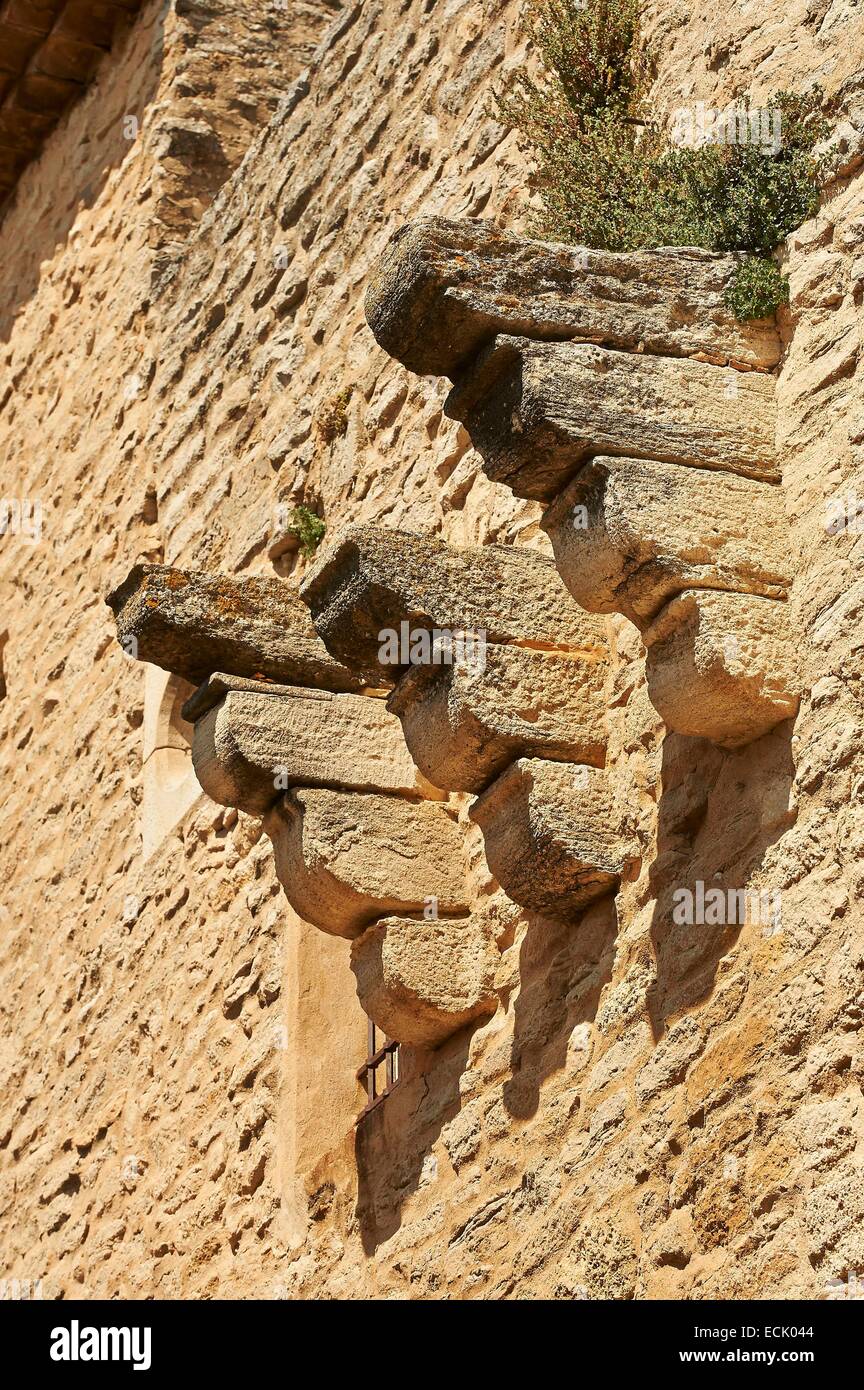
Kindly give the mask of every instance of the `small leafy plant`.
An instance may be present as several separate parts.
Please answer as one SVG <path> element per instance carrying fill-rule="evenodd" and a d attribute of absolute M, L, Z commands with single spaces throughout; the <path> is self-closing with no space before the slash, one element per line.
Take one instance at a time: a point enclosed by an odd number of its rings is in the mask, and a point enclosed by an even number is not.
<path fill-rule="evenodd" d="M 308 559 L 314 555 L 326 532 L 326 523 L 305 505 L 301 504 L 292 510 L 285 528 L 286 532 L 296 537 L 302 554 Z"/>
<path fill-rule="evenodd" d="M 599 248 L 624 251 L 664 245 L 695 245 L 718 251 L 746 251 L 759 261 L 744 260 L 727 288 L 727 304 L 740 317 L 766 316 L 788 297 L 788 285 L 770 256 L 786 236 L 817 210 L 824 165 L 812 152 L 829 128 L 821 115 L 822 95 L 818 87 L 805 94 L 778 92 L 768 102 L 778 137 L 769 144 L 746 138 L 750 117 L 768 114 L 752 111 L 746 98 L 735 104 L 745 138 L 718 139 L 716 133 L 688 149 L 672 141 L 647 101 L 655 62 L 640 36 L 640 0 L 527 0 L 527 28 L 543 69 L 539 76 L 518 69 L 495 98 L 499 118 L 516 130 L 535 163 L 534 188 L 541 198 L 532 229 L 539 235 Z"/>
<path fill-rule="evenodd" d="M 753 255 L 741 263 L 727 289 L 725 297 L 727 305 L 738 320 L 758 319 L 770 316 L 780 304 L 788 302 L 789 285 L 787 279 L 773 260 Z"/>

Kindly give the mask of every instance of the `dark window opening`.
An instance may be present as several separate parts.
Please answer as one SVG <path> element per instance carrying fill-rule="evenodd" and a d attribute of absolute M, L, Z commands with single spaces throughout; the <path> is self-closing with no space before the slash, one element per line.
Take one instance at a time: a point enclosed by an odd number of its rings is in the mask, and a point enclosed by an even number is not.
<path fill-rule="evenodd" d="M 399 1082 L 400 1066 L 399 1043 L 386 1038 L 369 1019 L 368 1024 L 368 1054 L 366 1060 L 356 1073 L 357 1079 L 366 1089 L 367 1103 L 358 1117 L 358 1123 L 389 1096 Z M 382 1078 L 379 1074 L 384 1067 L 384 1089 L 378 1089 Z"/>

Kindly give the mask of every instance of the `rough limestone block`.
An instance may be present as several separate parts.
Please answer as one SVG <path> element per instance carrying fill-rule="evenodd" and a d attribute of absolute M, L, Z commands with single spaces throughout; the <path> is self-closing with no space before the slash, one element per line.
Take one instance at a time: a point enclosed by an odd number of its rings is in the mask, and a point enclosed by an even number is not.
<path fill-rule="evenodd" d="M 388 701 L 388 709 L 399 717 L 406 742 L 416 764 L 428 778 L 447 790 L 479 791 L 511 761 L 524 754 L 603 765 L 606 745 L 605 662 L 599 659 L 502 646 L 488 646 L 485 669 L 463 661 L 433 669 L 416 667 L 405 674 Z"/>
<path fill-rule="evenodd" d="M 469 814 L 483 832 L 488 866 L 510 898 L 529 911 L 567 920 L 595 899 L 616 890 L 627 855 L 613 827 L 612 802 L 605 774 L 599 768 L 548 762 L 539 758 L 520 758 L 474 802 Z"/>
<path fill-rule="evenodd" d="M 351 526 L 316 559 L 300 590 L 309 607 L 318 632 L 332 655 L 372 681 L 392 683 L 400 673 L 394 665 L 379 659 L 384 632 L 400 633 L 400 625 L 407 622 L 409 631 L 439 630 L 483 632 L 489 642 L 527 642 L 556 649 L 598 651 L 605 648 L 605 631 L 600 620 L 581 611 L 573 602 L 550 559 L 532 550 L 501 546 L 459 549 L 433 537 L 371 524 Z"/>
<path fill-rule="evenodd" d="M 410 1046 L 435 1047 L 463 1027 L 494 1012 L 498 1002 L 494 986 L 500 954 L 483 919 L 468 917 L 454 920 L 420 921 L 389 917 L 368 928 L 351 946 L 351 965 L 356 977 L 358 998 L 365 1013 L 390 1038 Z"/>
<path fill-rule="evenodd" d="M 646 672 L 649 697 L 670 731 L 708 739 L 732 749 L 753 741 L 796 713 L 800 699 L 794 659 L 797 642 L 789 622 L 787 605 L 767 598 L 693 589 L 670 601 L 642 637 L 647 647 Z"/>
<path fill-rule="evenodd" d="M 183 709 L 196 714 L 191 757 L 200 784 L 211 800 L 261 816 L 290 786 L 303 785 L 383 791 L 409 796 L 439 795 L 413 765 L 397 719 L 387 712 L 383 700 L 356 695 L 267 685 L 237 679 L 218 673 Z"/>
<path fill-rule="evenodd" d="M 548 500 L 558 493 L 580 464 L 592 455 L 605 454 L 650 458 L 776 481 L 774 379 L 757 372 L 734 372 L 735 395 L 725 395 L 731 373 L 702 362 L 613 351 L 583 343 L 540 343 L 513 337 L 497 337 L 447 399 L 445 412 L 465 425 L 489 475 L 523 497 Z"/>
<path fill-rule="evenodd" d="M 239 578 L 177 569 L 166 565 L 135 565 L 126 579 L 106 600 L 116 617 L 118 640 L 131 657 L 157 665 L 198 685 L 215 671 L 337 691 L 360 690 L 362 682 L 330 656 L 315 631 L 307 609 L 296 593 L 279 579 L 264 577 Z"/>
<path fill-rule="evenodd" d="M 333 935 L 355 937 L 372 919 L 391 913 L 420 912 L 433 909 L 445 914 L 466 909 L 464 833 L 442 804 L 417 802 L 389 796 L 316 789 L 293 789 L 268 815 L 264 826 L 273 841 L 276 872 L 290 903 L 301 917 Z"/>
<path fill-rule="evenodd" d="M 684 589 L 701 587 L 786 598 L 790 572 L 786 520 L 782 496 L 777 486 L 733 475 L 647 460 L 600 457 L 587 462 L 547 511 L 542 524 L 551 538 L 558 570 L 577 603 L 595 613 L 619 612 L 641 627 L 654 617 L 666 601 Z"/>
<path fill-rule="evenodd" d="M 487 340 L 499 332 L 539 339 L 581 338 L 634 350 L 641 342 L 649 353 L 689 356 L 702 352 L 712 359 L 770 368 L 780 359 L 779 337 L 774 322 L 738 323 L 723 304 L 724 290 L 739 259 L 687 247 L 620 253 L 528 240 L 501 231 L 489 222 L 422 218 L 401 228 L 390 240 L 366 295 L 366 317 L 380 346 L 415 373 L 454 377 Z"/>

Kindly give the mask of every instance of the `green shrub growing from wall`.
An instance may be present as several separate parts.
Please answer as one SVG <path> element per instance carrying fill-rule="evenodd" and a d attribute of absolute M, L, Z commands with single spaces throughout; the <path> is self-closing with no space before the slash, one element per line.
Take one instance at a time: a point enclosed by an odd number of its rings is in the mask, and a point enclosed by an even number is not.
<path fill-rule="evenodd" d="M 293 509 L 286 526 L 286 531 L 297 538 L 300 550 L 306 558 L 312 558 L 326 533 L 326 523 L 303 503 Z"/>
<path fill-rule="evenodd" d="M 739 318 L 772 314 L 788 296 L 788 286 L 771 256 L 786 236 L 817 210 L 824 165 L 812 151 L 829 129 L 821 114 L 822 92 L 816 87 L 804 95 L 778 91 L 766 104 L 780 137 L 770 143 L 748 139 L 699 144 L 690 149 L 672 141 L 648 103 L 654 58 L 640 36 L 640 0 L 526 0 L 526 24 L 541 67 L 540 76 L 519 68 L 495 98 L 499 118 L 516 130 L 535 167 L 534 188 L 541 200 L 532 227 L 537 235 L 598 248 L 624 251 L 664 245 L 694 245 L 718 251 L 745 251 L 758 260 L 745 259 L 727 290 L 727 303 Z M 743 133 L 751 112 L 746 98 L 734 104 L 741 111 Z"/>

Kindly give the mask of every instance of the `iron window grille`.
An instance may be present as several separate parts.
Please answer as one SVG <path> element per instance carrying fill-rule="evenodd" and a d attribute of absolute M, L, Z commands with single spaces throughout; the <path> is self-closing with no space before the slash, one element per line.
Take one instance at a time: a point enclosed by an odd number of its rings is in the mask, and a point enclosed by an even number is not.
<path fill-rule="evenodd" d="M 368 1023 L 367 1041 L 368 1055 L 356 1074 L 358 1082 L 366 1088 L 367 1103 L 358 1117 L 358 1123 L 382 1103 L 392 1092 L 399 1082 L 400 1074 L 400 1055 L 398 1042 L 388 1040 L 370 1019 Z M 379 1089 L 380 1078 L 379 1073 L 384 1068 L 384 1089 Z"/>

